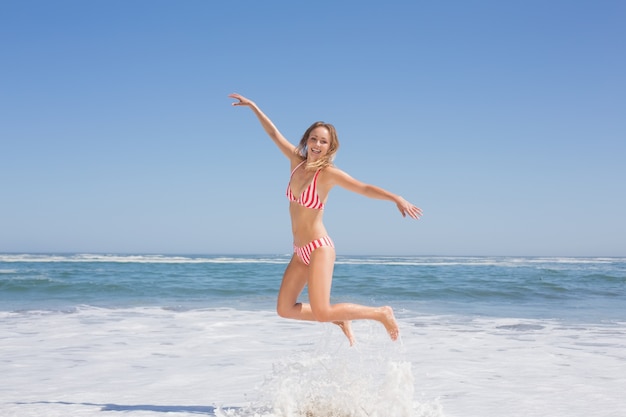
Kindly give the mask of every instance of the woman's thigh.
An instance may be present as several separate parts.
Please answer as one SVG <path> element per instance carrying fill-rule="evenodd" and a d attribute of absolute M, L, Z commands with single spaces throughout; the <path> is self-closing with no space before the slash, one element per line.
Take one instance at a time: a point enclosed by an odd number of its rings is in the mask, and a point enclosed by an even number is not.
<path fill-rule="evenodd" d="M 320 247 L 313 251 L 311 255 L 311 261 L 309 266 L 308 283 L 308 287 L 309 299 L 311 306 L 314 310 L 319 308 L 323 309 L 330 306 L 330 298 L 335 258 L 335 250 L 331 247 Z"/>
<path fill-rule="evenodd" d="M 279 292 L 278 299 L 278 304 L 280 305 L 284 303 L 289 306 L 293 306 L 296 302 L 305 285 L 307 284 L 308 274 L 308 267 L 299 260 L 295 254 L 294 254 L 284 273 Z"/>

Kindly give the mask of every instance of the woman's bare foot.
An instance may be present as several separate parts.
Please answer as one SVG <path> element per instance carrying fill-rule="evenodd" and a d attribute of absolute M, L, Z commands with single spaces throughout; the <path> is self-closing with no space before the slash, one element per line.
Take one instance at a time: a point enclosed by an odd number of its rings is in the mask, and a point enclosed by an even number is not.
<path fill-rule="evenodd" d="M 381 323 L 384 325 L 388 333 L 393 341 L 397 340 L 399 336 L 399 328 L 394 315 L 393 310 L 390 306 L 386 306 L 380 308 L 382 315 Z"/>
<path fill-rule="evenodd" d="M 355 341 L 351 326 L 351 321 L 334 321 L 333 323 L 339 326 L 345 335 L 348 339 L 351 347 L 354 345 Z"/>

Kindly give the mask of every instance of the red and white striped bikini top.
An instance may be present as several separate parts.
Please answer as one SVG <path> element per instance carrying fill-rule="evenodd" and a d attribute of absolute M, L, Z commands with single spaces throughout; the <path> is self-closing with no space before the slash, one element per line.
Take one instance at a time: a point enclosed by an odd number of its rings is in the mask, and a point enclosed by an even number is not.
<path fill-rule="evenodd" d="M 300 166 L 307 161 L 303 161 L 292 171 L 288 185 L 286 195 L 290 202 L 295 202 L 302 206 L 312 209 L 323 210 L 324 208 L 324 204 L 319 197 L 317 190 L 317 180 L 320 170 L 316 172 L 311 182 L 297 199 L 293 194 L 290 183 L 294 173 Z"/>

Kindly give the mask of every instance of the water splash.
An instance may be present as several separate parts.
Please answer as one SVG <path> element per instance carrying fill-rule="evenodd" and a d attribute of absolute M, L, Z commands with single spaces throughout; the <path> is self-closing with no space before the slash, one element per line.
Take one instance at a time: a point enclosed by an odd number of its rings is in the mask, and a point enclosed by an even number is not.
<path fill-rule="evenodd" d="M 380 343 L 370 340 L 353 348 L 342 347 L 333 350 L 325 340 L 314 352 L 303 352 L 291 357 L 284 358 L 274 363 L 272 372 L 259 387 L 259 401 L 247 408 L 235 410 L 216 410 L 216 416 L 221 417 L 423 417 L 443 417 L 443 412 L 437 400 L 421 403 L 415 401 L 415 380 L 410 362 L 401 359 L 396 347 L 389 349 L 389 340 Z"/>

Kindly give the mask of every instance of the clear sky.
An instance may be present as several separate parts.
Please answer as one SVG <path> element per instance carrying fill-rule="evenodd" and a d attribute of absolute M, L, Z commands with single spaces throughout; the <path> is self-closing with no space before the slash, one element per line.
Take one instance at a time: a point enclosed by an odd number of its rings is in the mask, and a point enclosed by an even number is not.
<path fill-rule="evenodd" d="M 227 95 L 235 91 L 254 99 L 291 141 L 297 142 L 306 128 L 317 119 L 335 124 L 342 145 L 335 162 L 352 176 L 400 194 L 424 210 L 421 221 L 403 219 L 393 204 L 334 189 L 326 206 L 325 221 L 339 254 L 430 255 L 626 256 L 626 2 L 620 0 L 438 1 L 319 1 L 1 0 L 0 11 L 0 252 L 71 252 L 229 254 L 283 254 L 292 251 L 287 199 L 284 194 L 289 174 L 289 163 L 267 138 L 249 108 L 232 107 Z"/>

